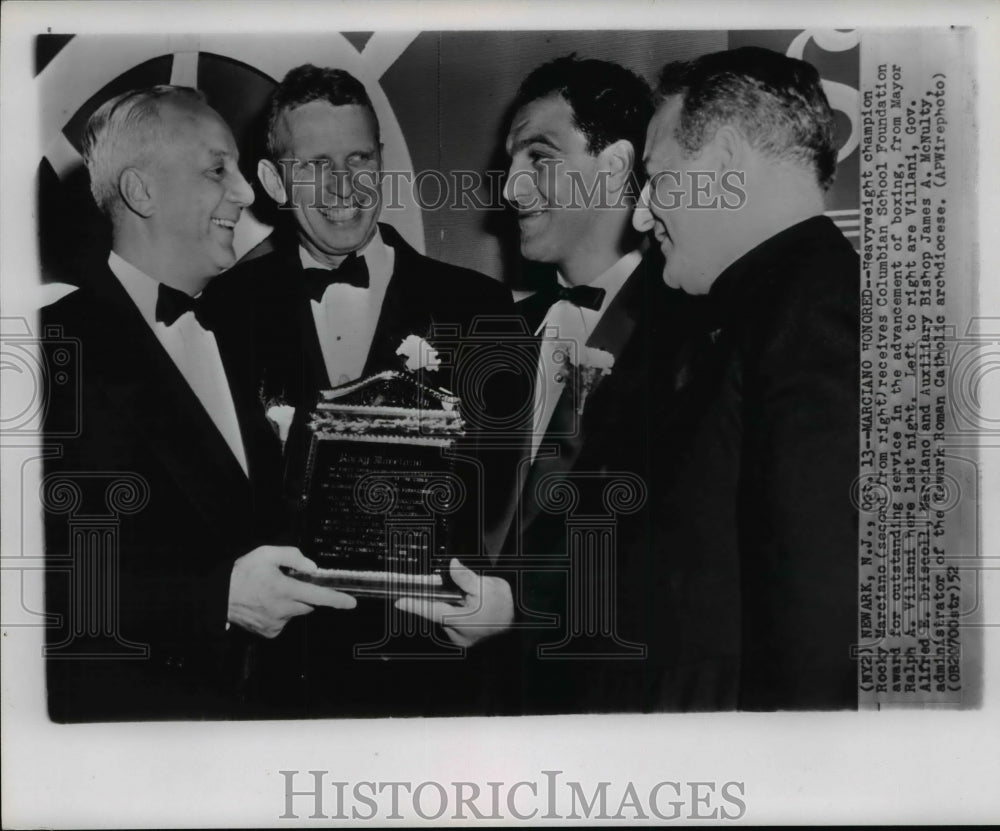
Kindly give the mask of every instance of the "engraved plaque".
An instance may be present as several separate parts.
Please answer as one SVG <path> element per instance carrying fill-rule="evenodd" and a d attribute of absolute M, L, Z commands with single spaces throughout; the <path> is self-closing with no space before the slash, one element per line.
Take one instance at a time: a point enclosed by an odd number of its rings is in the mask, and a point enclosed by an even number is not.
<path fill-rule="evenodd" d="M 333 587 L 358 596 L 392 597 L 410 593 L 453 601 L 463 597 L 447 575 L 453 543 L 453 516 L 465 501 L 466 489 L 448 452 L 465 434 L 457 397 L 421 383 L 409 373 L 385 372 L 323 392 L 314 411 L 307 416 L 297 439 L 289 447 L 289 486 L 296 500 L 296 531 L 299 548 L 320 566 L 319 574 L 307 575 L 295 572 L 293 576 Z"/>

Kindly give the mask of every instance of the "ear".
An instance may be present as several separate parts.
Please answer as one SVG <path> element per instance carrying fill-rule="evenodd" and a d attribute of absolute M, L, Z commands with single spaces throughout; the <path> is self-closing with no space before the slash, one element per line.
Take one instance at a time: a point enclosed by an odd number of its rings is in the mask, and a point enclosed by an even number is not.
<path fill-rule="evenodd" d="M 153 194 L 143 173 L 135 167 L 129 167 L 122 171 L 119 177 L 118 186 L 122 200 L 128 209 L 142 217 L 149 218 L 154 212 L 154 203 Z"/>
<path fill-rule="evenodd" d="M 273 162 L 267 159 L 263 159 L 258 162 L 257 173 L 258 178 L 266 193 L 279 205 L 284 205 L 287 201 L 287 194 L 282 175 Z"/>
<path fill-rule="evenodd" d="M 711 155 L 705 158 L 720 175 L 733 170 L 742 170 L 745 165 L 745 155 L 748 148 L 745 138 L 736 128 L 729 124 L 723 124 L 717 130 L 715 135 L 706 148 Z"/>
<path fill-rule="evenodd" d="M 619 190 L 625 186 L 633 169 L 635 157 L 635 151 L 631 142 L 625 139 L 620 139 L 606 146 L 599 155 L 602 168 L 608 171 L 611 177 L 609 183 L 613 189 Z"/>

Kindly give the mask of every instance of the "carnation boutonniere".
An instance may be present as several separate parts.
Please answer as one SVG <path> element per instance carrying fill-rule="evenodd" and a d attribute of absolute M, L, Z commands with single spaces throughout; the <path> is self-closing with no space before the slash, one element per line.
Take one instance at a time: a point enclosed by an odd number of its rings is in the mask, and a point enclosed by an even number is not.
<path fill-rule="evenodd" d="M 578 362 L 574 363 L 571 359 L 567 361 L 568 369 L 566 380 L 570 388 L 576 403 L 576 411 L 578 415 L 582 415 L 587 398 L 592 394 L 602 379 L 611 374 L 615 359 L 611 353 L 601 349 L 583 346 Z"/>
<path fill-rule="evenodd" d="M 262 389 L 259 394 L 265 416 L 272 429 L 278 437 L 284 447 L 295 413 L 295 408 L 288 404 L 282 395 L 266 397 Z"/>
<path fill-rule="evenodd" d="M 423 338 L 412 333 L 402 341 L 395 354 L 404 357 L 406 369 L 413 372 L 423 369 L 430 371 L 437 371 L 441 364 L 437 350 Z"/>

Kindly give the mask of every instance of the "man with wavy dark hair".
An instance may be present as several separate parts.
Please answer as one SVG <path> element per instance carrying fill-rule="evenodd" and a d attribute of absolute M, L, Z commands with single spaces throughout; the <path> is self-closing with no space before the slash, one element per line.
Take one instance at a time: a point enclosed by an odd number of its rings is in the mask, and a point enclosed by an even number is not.
<path fill-rule="evenodd" d="M 611 62 L 594 59 L 579 58 L 574 53 L 553 60 L 536 68 L 522 82 L 512 105 L 512 111 L 516 112 L 533 102 L 557 94 L 572 108 L 572 121 L 585 139 L 589 153 L 597 154 L 613 142 L 622 139 L 629 141 L 636 149 L 644 140 L 646 127 L 653 111 L 649 85 L 632 70 Z"/>
<path fill-rule="evenodd" d="M 688 666 L 701 666 L 703 683 L 731 689 L 726 703 L 743 709 L 838 708 L 857 706 L 857 666 L 851 655 L 857 628 L 857 513 L 850 494 L 858 470 L 859 258 L 824 210 L 824 197 L 837 167 L 833 116 L 814 66 L 768 50 L 745 48 L 666 65 L 661 78 L 658 109 L 648 129 L 643 161 L 650 179 L 635 215 L 635 228 L 652 232 L 665 257 L 664 280 L 688 293 L 707 295 L 715 330 L 690 404 L 688 449 L 662 522 L 662 546 L 677 563 L 672 582 L 661 587 L 664 603 L 676 609 L 676 633 Z"/>
<path fill-rule="evenodd" d="M 522 255 L 529 261 L 554 265 L 564 280 L 575 285 L 589 284 L 621 258 L 635 251 L 638 242 L 629 222 L 637 194 L 635 173 L 641 171 L 639 151 L 653 107 L 648 84 L 633 72 L 614 63 L 592 59 L 579 59 L 572 55 L 556 59 L 535 69 L 522 83 L 512 107 L 514 114 L 506 141 L 511 163 L 504 194 L 518 215 Z M 632 270 L 624 266 L 625 276 Z"/>
<path fill-rule="evenodd" d="M 504 194 L 517 214 L 522 256 L 553 269 L 552 282 L 516 306 L 537 340 L 531 444 L 525 449 L 499 570 L 506 569 L 518 610 L 497 608 L 497 627 L 469 626 L 464 634 L 475 642 L 508 627 L 487 649 L 509 648 L 512 707 L 526 713 L 655 709 L 662 704 L 655 682 L 668 633 L 655 613 L 656 598 L 646 590 L 664 563 L 647 531 L 662 506 L 655 464 L 668 453 L 676 397 L 684 387 L 683 347 L 696 320 L 693 301 L 663 284 L 659 251 L 642 251 L 640 237 L 631 226 L 642 140 L 653 107 L 649 85 L 629 69 L 611 62 L 566 56 L 536 68 L 524 81 L 516 97 L 506 143 L 511 164 Z M 576 520 L 584 515 L 594 520 L 591 532 Z"/>

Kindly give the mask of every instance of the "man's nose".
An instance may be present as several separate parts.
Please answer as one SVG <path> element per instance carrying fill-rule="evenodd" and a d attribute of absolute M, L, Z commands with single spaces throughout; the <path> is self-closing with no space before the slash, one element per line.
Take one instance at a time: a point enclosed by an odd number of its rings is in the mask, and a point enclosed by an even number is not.
<path fill-rule="evenodd" d="M 245 208 L 252 204 L 255 198 L 253 190 L 251 186 L 238 169 L 234 173 L 229 193 L 230 200 L 238 204 L 241 208 Z"/>
<path fill-rule="evenodd" d="M 537 202 L 537 183 L 534 172 L 519 165 L 511 164 L 504 187 L 503 195 L 505 199 L 515 207 L 529 207 L 533 203 Z"/>
<path fill-rule="evenodd" d="M 337 169 L 330 165 L 325 165 L 322 173 L 324 189 L 326 193 L 345 199 L 353 195 L 355 189 L 355 185 L 352 172 L 346 169 Z"/>
<path fill-rule="evenodd" d="M 642 190 L 632 218 L 632 224 L 636 231 L 643 233 L 650 231 L 653 226 L 653 217 L 649 206 L 650 190 L 650 185 L 648 181 L 644 186 Z"/>

